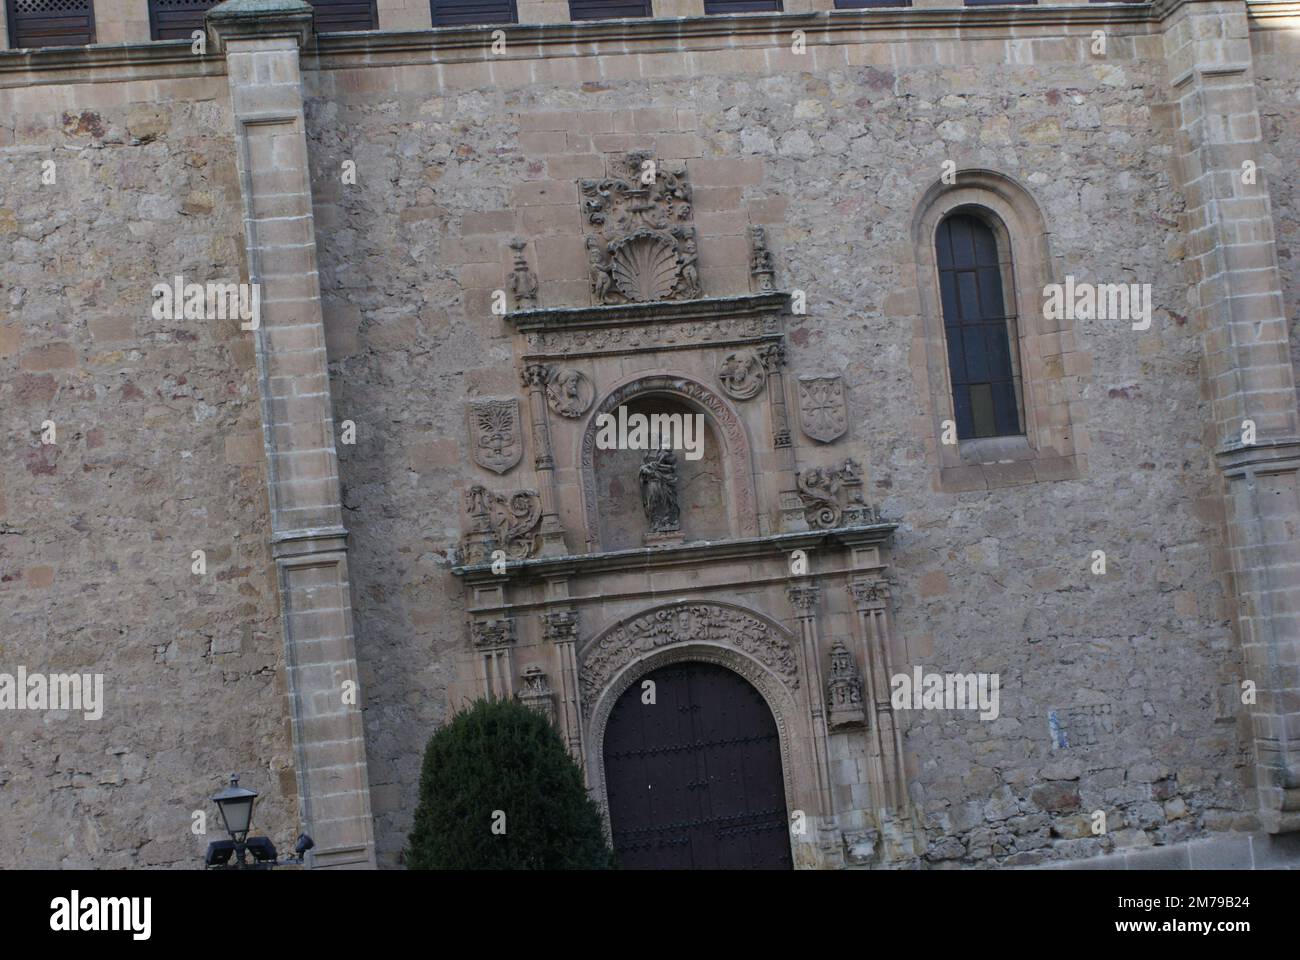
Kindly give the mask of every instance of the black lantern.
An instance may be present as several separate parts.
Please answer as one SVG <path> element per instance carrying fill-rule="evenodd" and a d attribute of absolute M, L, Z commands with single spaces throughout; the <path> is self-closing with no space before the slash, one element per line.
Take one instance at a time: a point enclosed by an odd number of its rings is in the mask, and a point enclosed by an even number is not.
<path fill-rule="evenodd" d="M 239 787 L 239 776 L 232 773 L 229 786 L 210 799 L 218 805 L 227 831 L 236 844 L 242 846 L 250 829 L 254 802 L 258 794 L 253 791 Z"/>

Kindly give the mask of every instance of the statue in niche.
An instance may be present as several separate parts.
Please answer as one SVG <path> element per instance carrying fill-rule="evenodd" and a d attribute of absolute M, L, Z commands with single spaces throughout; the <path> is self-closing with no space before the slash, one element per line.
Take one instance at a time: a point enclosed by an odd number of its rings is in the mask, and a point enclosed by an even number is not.
<path fill-rule="evenodd" d="M 676 456 L 670 448 L 651 450 L 646 453 L 639 471 L 643 507 L 651 531 L 655 533 L 671 533 L 680 530 L 680 509 L 677 487 L 677 469 Z"/>
<path fill-rule="evenodd" d="M 680 256 L 680 283 L 684 296 L 691 300 L 702 296 L 698 270 L 698 253 L 693 231 L 688 234 L 674 231 L 676 235 L 683 238 L 682 249 Z"/>
<path fill-rule="evenodd" d="M 611 267 L 607 256 L 602 250 L 600 244 L 595 237 L 588 236 L 587 240 L 593 297 L 596 304 L 601 305 L 609 303 L 612 289 Z"/>

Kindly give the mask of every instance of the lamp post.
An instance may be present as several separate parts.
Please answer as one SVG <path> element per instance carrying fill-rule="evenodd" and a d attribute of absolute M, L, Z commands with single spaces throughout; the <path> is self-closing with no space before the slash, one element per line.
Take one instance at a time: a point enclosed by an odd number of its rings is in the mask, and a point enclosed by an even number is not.
<path fill-rule="evenodd" d="M 239 774 L 231 774 L 229 787 L 210 798 L 217 805 L 226 828 L 233 841 L 238 865 L 237 869 L 246 868 L 247 837 L 251 824 L 253 807 L 258 794 L 254 791 L 239 787 Z"/>
<path fill-rule="evenodd" d="M 279 862 L 276 848 L 268 837 L 261 836 L 249 837 L 254 804 L 258 794 L 254 791 L 240 787 L 238 774 L 231 774 L 229 786 L 209 799 L 217 805 L 230 840 L 210 842 L 204 860 L 208 869 L 270 869 L 277 866 L 303 863 L 303 855 L 315 845 L 307 834 L 300 834 L 295 846 L 296 857 Z M 247 862 L 247 854 L 251 850 L 254 863 Z M 234 863 L 230 862 L 232 855 L 236 858 Z"/>

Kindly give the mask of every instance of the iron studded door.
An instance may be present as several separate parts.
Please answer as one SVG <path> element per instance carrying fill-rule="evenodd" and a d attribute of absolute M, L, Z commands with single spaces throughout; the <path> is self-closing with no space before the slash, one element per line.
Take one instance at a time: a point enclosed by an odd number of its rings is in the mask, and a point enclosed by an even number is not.
<path fill-rule="evenodd" d="M 733 671 L 713 664 L 688 662 L 661 668 L 646 675 L 621 695 L 612 712 L 605 731 L 604 760 L 613 841 L 623 868 L 734 869 L 788 869 L 792 867 L 778 733 L 772 714 L 758 691 Z M 654 683 L 654 703 L 644 703 L 647 680 Z"/>

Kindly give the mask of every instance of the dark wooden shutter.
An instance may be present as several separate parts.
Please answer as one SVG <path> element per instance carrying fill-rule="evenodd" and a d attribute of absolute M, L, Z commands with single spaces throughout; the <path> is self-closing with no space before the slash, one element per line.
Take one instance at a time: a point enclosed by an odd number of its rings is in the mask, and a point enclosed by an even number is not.
<path fill-rule="evenodd" d="M 569 0 L 570 12 L 572 20 L 648 17 L 652 15 L 650 0 Z"/>
<path fill-rule="evenodd" d="M 968 214 L 953 214 L 940 224 L 935 238 L 942 307 L 949 359 L 955 417 L 959 439 L 1017 435 L 1021 434 L 1008 328 L 1009 319 L 1003 297 L 1002 270 L 995 234 L 985 222 Z"/>
<path fill-rule="evenodd" d="M 782 0 L 705 0 L 705 14 L 722 14 L 748 12 L 782 12 Z"/>
<path fill-rule="evenodd" d="M 149 0 L 149 10 L 151 33 L 151 39 L 156 40 L 190 39 L 193 31 L 203 31 L 205 27 L 205 13 L 220 0 Z"/>
<path fill-rule="evenodd" d="M 911 0 L 835 0 L 835 9 L 858 9 L 882 7 L 908 7 L 912 5 Z"/>
<path fill-rule="evenodd" d="M 375 0 L 309 0 L 314 8 L 314 19 L 315 29 L 318 33 L 375 30 L 378 24 L 377 13 Z"/>
<path fill-rule="evenodd" d="M 965 0 L 965 5 L 971 6 L 986 5 L 1036 5 L 1037 0 Z"/>
<path fill-rule="evenodd" d="M 5 0 L 10 36 L 10 46 L 15 49 L 39 47 L 85 45 L 95 42 L 92 0 Z"/>
<path fill-rule="evenodd" d="M 431 0 L 432 26 L 518 23 L 517 9 L 515 0 Z"/>

